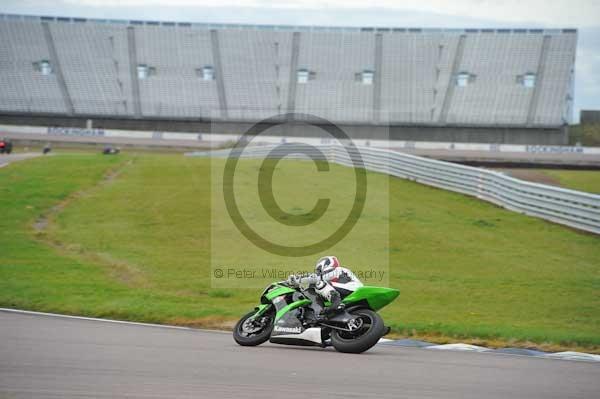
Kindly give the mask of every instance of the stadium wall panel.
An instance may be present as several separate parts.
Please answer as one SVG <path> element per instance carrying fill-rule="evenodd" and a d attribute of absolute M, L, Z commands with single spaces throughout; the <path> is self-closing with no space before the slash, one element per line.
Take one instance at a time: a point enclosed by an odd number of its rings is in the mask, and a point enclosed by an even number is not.
<path fill-rule="evenodd" d="M 476 143 L 521 144 L 564 145 L 568 143 L 568 133 L 566 127 L 558 128 L 475 127 L 453 126 L 368 125 L 348 124 L 338 124 L 351 138 L 372 139 L 387 139 L 405 141 Z M 0 114 L 0 124 L 33 126 L 88 127 L 103 129 L 116 129 L 170 132 L 182 132 L 242 134 L 249 130 L 255 122 L 216 122 L 197 120 L 143 119 L 94 118 L 90 119 L 43 115 L 14 115 Z M 271 127 L 264 133 L 268 135 L 317 137 L 328 137 L 325 132 L 300 122 Z"/>

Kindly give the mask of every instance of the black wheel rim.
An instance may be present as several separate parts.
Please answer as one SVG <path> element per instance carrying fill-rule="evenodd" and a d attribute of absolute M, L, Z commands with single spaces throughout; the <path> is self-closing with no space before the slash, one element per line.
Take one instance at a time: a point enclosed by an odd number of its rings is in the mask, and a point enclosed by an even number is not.
<path fill-rule="evenodd" d="M 270 324 L 271 320 L 269 316 L 264 316 L 257 320 L 251 320 L 252 315 L 246 318 L 240 322 L 237 329 L 238 335 L 247 338 L 253 337 L 259 335 L 264 332 Z M 249 321 L 254 329 L 249 329 L 248 325 Z"/>
<path fill-rule="evenodd" d="M 371 330 L 373 325 L 373 319 L 370 315 L 361 313 L 357 315 L 356 319 L 362 320 L 362 325 L 357 329 L 353 331 L 349 331 L 337 330 L 338 335 L 341 339 L 348 340 L 354 340 L 363 336 Z"/>

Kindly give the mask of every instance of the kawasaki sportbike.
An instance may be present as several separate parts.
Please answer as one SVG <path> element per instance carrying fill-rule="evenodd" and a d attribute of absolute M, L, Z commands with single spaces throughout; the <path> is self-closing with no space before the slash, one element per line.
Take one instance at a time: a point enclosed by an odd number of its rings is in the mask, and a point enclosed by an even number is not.
<path fill-rule="evenodd" d="M 234 328 L 233 335 L 236 342 L 243 346 L 254 346 L 262 344 L 268 340 L 272 343 L 294 345 L 309 345 L 325 347 L 331 345 L 340 352 L 359 353 L 366 351 L 376 344 L 382 336 L 389 332 L 382 319 L 376 312 L 394 300 L 399 294 L 398 290 L 387 288 L 362 286 L 342 299 L 343 307 L 330 317 L 321 316 L 321 311 L 326 305 L 311 286 L 302 288 L 292 288 L 284 282 L 270 284 L 261 295 L 261 304 L 238 321 Z"/>

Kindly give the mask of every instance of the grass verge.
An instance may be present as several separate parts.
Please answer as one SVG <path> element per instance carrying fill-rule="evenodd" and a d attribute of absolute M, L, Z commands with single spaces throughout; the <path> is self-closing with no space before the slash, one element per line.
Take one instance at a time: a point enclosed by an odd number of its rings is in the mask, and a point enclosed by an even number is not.
<path fill-rule="evenodd" d="M 171 155 L 144 154 L 133 156 L 106 157 L 94 154 L 74 154 L 35 159 L 0 169 L 0 275 L 0 306 L 126 320 L 219 328 L 229 328 L 234 320 L 257 303 L 260 289 L 212 289 L 210 282 L 210 161 Z M 369 179 L 389 179 L 390 265 L 390 285 L 401 290 L 401 296 L 381 314 L 397 336 L 411 336 L 439 342 L 465 341 L 493 346 L 520 346 L 600 352 L 600 238 L 504 210 L 472 198 L 381 175 L 369 174 Z M 352 170 L 334 165 L 334 188 L 352 178 Z M 297 162 L 281 162 L 281 167 L 297 174 L 303 173 Z M 355 245 L 368 257 L 374 243 L 362 241 Z M 283 191 L 293 193 L 298 181 L 283 182 Z M 336 254 L 352 267 L 352 254 Z"/>

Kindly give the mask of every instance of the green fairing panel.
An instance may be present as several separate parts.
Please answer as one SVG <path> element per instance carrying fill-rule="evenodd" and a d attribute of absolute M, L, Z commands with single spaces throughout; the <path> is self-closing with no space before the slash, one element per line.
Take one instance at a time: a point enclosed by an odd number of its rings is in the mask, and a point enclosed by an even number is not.
<path fill-rule="evenodd" d="M 253 317 L 257 317 L 260 316 L 265 313 L 266 310 L 272 306 L 272 304 L 261 304 L 255 308 L 256 312 Z"/>
<path fill-rule="evenodd" d="M 279 287 L 273 290 L 264 295 L 270 301 L 279 296 L 284 295 L 289 293 L 293 293 L 296 291 L 293 289 L 288 287 L 282 286 L 277 286 Z"/>
<path fill-rule="evenodd" d="M 360 301 L 366 300 L 370 308 L 374 310 L 379 310 L 393 301 L 399 295 L 399 291 L 395 289 L 380 287 L 363 286 L 359 288 L 351 294 L 344 298 L 342 302 L 347 305 L 351 305 Z"/>
<path fill-rule="evenodd" d="M 307 305 L 311 303 L 311 301 L 307 299 L 302 299 L 287 305 L 278 311 L 276 315 L 275 320 L 276 320 L 280 319 L 283 315 L 289 311 L 305 305 Z"/>

